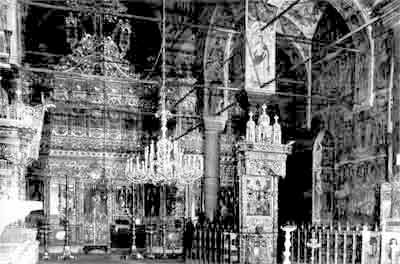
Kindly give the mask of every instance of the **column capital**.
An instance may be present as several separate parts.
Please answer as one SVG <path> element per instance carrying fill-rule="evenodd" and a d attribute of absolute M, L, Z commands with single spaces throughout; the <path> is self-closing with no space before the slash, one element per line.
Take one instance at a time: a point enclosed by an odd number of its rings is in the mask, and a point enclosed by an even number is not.
<path fill-rule="evenodd" d="M 251 110 L 253 110 L 259 106 L 260 106 L 265 103 L 268 98 L 271 94 L 272 93 L 267 94 L 269 93 L 265 94 L 264 92 L 255 90 L 247 90 L 247 94 L 249 103 L 251 108 L 254 108 Z"/>
<path fill-rule="evenodd" d="M 206 132 L 221 132 L 224 130 L 226 122 L 226 117 L 222 116 L 204 116 L 203 121 L 204 121 L 204 125 Z"/>

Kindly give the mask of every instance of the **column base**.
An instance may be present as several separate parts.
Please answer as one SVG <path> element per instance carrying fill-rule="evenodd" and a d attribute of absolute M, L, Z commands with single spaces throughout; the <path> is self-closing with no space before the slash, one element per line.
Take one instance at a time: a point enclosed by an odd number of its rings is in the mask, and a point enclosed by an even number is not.
<path fill-rule="evenodd" d="M 71 251 L 71 247 L 69 246 L 65 246 L 63 252 L 63 254 L 57 258 L 60 260 L 74 260 L 75 258 L 76 257 L 72 255 Z"/>

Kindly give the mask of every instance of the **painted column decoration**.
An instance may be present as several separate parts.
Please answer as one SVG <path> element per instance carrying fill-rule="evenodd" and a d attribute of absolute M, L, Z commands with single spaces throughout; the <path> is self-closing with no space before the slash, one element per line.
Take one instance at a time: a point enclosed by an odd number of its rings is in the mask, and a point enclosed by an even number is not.
<path fill-rule="evenodd" d="M 253 119 L 253 113 L 249 113 L 250 118 L 247 124 L 246 137 L 244 141 L 240 142 L 237 154 L 239 162 L 238 165 L 238 173 L 240 189 L 240 231 L 242 235 L 240 240 L 241 246 L 241 263 L 275 263 L 276 259 L 276 255 L 278 224 L 278 181 L 280 177 L 285 177 L 286 171 L 286 161 L 287 155 L 291 153 L 291 147 L 288 145 L 283 145 L 281 141 L 281 129 L 276 116 L 273 126 L 270 123 L 270 119 L 266 111 L 266 106 L 263 104 L 262 111 L 257 126 Z"/>
<path fill-rule="evenodd" d="M 264 4 L 257 1 L 248 0 L 246 3 L 246 27 L 245 70 L 245 88 L 248 92 L 250 91 L 258 93 L 261 92 L 261 87 L 263 93 L 270 93 L 276 90 L 275 79 L 276 36 L 275 25 L 274 23 L 265 28 L 266 22 L 271 20 L 274 16 L 274 12 L 269 12 Z"/>

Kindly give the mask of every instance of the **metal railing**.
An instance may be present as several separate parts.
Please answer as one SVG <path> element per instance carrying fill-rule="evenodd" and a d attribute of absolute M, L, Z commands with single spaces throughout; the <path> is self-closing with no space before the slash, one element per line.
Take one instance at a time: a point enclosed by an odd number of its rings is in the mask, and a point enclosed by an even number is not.
<path fill-rule="evenodd" d="M 203 225 L 198 224 L 188 228 L 188 224 L 186 227 L 183 240 L 184 240 L 184 258 L 187 263 L 205 262 L 210 263 L 239 263 L 239 235 L 230 228 L 216 223 L 207 223 Z"/>
<path fill-rule="evenodd" d="M 287 243 L 290 249 L 290 263 L 332 264 L 350 264 L 379 263 L 381 243 L 381 232 L 376 228 L 373 230 L 366 225 L 362 226 L 353 226 L 347 225 L 343 227 L 340 225 L 332 225 L 328 226 L 318 225 L 300 225 L 291 234 L 289 243 Z"/>

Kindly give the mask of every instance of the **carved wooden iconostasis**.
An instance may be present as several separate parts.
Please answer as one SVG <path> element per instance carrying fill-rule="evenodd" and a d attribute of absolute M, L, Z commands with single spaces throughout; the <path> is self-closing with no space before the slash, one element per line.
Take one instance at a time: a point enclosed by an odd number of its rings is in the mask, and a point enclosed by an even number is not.
<path fill-rule="evenodd" d="M 110 229 L 109 216 L 111 211 L 108 207 L 109 193 L 108 187 L 105 182 L 105 184 L 93 184 L 93 186 L 85 186 L 84 191 L 84 206 L 83 210 L 84 228 L 84 238 L 83 240 L 85 245 L 103 245 L 107 246 L 110 242 L 109 233 L 110 235 Z"/>
<path fill-rule="evenodd" d="M 122 220 L 131 224 L 132 214 L 137 224 L 143 225 L 155 224 L 157 228 L 161 228 L 162 220 L 166 220 L 168 225 L 175 225 L 176 220 L 182 221 L 184 217 L 194 217 L 198 207 L 196 203 L 199 199 L 200 185 L 189 187 L 182 187 L 168 186 L 164 188 L 160 186 L 147 185 L 134 185 L 134 191 L 132 185 L 124 178 L 112 178 L 106 177 L 103 183 L 101 176 L 95 179 L 72 176 L 65 176 L 69 173 L 73 174 L 73 170 L 65 169 L 65 174 L 51 177 L 50 182 L 48 199 L 49 205 L 48 211 L 52 232 L 49 240 L 51 245 L 63 245 L 63 234 L 66 214 L 65 209 L 67 205 L 68 210 L 67 214 L 71 230 L 70 236 L 72 245 L 79 245 L 89 247 L 100 247 L 107 248 L 111 247 L 111 232 L 114 225 Z M 68 195 L 65 191 L 66 181 L 68 181 Z M 146 242 L 141 240 L 141 244 Z"/>

